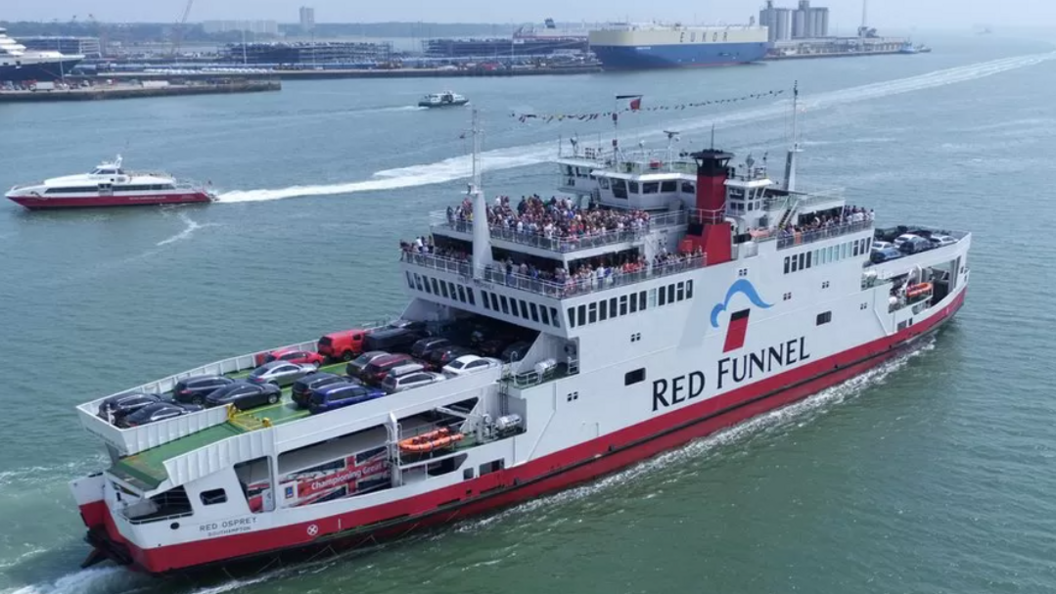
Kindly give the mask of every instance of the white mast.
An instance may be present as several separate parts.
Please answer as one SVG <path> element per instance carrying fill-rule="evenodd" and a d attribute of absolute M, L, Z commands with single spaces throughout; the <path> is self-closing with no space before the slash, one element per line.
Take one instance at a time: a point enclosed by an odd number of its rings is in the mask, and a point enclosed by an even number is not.
<path fill-rule="evenodd" d="M 792 134 L 792 142 L 787 155 L 784 185 L 785 190 L 789 192 L 795 191 L 796 173 L 796 165 L 797 155 L 800 151 L 798 132 L 798 81 L 794 84 L 793 97 Z"/>
<path fill-rule="evenodd" d="M 472 180 L 469 187 L 469 193 L 473 201 L 473 253 L 472 257 L 473 277 L 482 280 L 484 268 L 492 263 L 490 235 L 488 224 L 486 199 L 482 191 L 481 182 L 481 168 L 479 162 L 480 147 L 482 131 L 478 125 L 478 110 L 472 109 L 472 127 L 471 131 L 473 143 L 472 164 Z"/>

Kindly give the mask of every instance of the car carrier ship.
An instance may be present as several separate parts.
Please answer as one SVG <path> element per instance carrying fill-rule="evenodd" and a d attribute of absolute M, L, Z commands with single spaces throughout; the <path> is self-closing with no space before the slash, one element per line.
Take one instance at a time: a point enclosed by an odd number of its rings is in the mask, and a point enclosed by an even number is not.
<path fill-rule="evenodd" d="M 374 543 L 511 504 L 597 477 L 840 383 L 882 363 L 947 323 L 963 304 L 969 278 L 970 233 L 918 226 L 876 230 L 871 210 L 848 205 L 838 189 L 802 189 L 795 181 L 798 144 L 793 141 L 782 180 L 771 179 L 765 166 L 710 147 L 690 154 L 673 151 L 627 153 L 617 147 L 574 147 L 572 154 L 559 155 L 560 188 L 575 198 L 527 198 L 522 205 L 485 199 L 476 170 L 480 133 L 474 125 L 474 179 L 467 198 L 432 217 L 431 236 L 404 243 L 392 258 L 411 301 L 390 328 L 350 330 L 313 342 L 222 360 L 76 407 L 83 426 L 103 441 L 111 459 L 108 468 L 70 483 L 93 549 L 85 565 L 108 559 L 151 574 L 179 573 L 215 566 L 260 569 L 277 562 Z M 133 423 L 115 423 L 109 403 L 138 394 L 184 395 L 196 376 L 237 377 L 273 358 L 257 379 L 281 376 L 284 366 L 323 365 L 322 371 L 395 370 L 374 347 L 406 352 L 407 331 L 483 346 L 495 328 L 491 348 L 501 352 L 504 340 L 528 340 L 521 352 L 457 373 L 430 376 L 418 388 L 378 391 L 368 380 L 343 407 L 314 409 L 334 391 L 312 391 L 308 410 L 298 408 L 284 388 L 281 401 L 242 411 L 236 405 L 194 408 Z M 888 257 L 873 257 L 877 237 L 912 246 Z"/>
<path fill-rule="evenodd" d="M 639 70 L 665 68 L 682 68 L 747 64 L 763 60 L 770 48 L 767 28 L 753 25 L 701 26 L 619 23 L 589 32 L 590 48 L 606 70 Z"/>

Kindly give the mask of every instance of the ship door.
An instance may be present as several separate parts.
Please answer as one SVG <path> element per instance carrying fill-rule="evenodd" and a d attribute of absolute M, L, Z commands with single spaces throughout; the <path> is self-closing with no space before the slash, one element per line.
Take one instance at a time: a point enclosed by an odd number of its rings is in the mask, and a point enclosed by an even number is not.
<path fill-rule="evenodd" d="M 98 192 L 100 195 L 107 196 L 113 195 L 113 188 L 112 183 L 100 183 L 98 186 Z"/>

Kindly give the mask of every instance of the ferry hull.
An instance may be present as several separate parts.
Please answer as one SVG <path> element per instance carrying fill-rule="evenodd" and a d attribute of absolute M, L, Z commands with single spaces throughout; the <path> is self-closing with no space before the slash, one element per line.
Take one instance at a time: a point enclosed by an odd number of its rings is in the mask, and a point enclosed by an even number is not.
<path fill-rule="evenodd" d="M 765 42 L 751 43 L 670 44 L 666 45 L 636 46 L 616 45 L 593 45 L 592 50 L 606 70 L 635 70 L 702 67 L 746 64 L 761 61 L 768 52 L 769 44 Z"/>
<path fill-rule="evenodd" d="M 143 550 L 121 538 L 108 509 L 101 527 L 96 507 L 82 508 L 82 516 L 94 518 L 87 540 L 97 549 L 90 559 L 103 555 L 139 570 L 156 575 L 203 571 L 216 568 L 259 571 L 275 563 L 375 544 L 423 529 L 521 502 L 607 474 L 758 415 L 789 404 L 861 374 L 893 358 L 953 317 L 964 303 L 966 286 L 926 320 L 884 337 L 701 402 L 665 414 L 522 465 L 414 497 L 358 511 L 260 531 Z"/>
<path fill-rule="evenodd" d="M 158 195 L 101 196 L 78 198 L 57 198 L 8 194 L 7 197 L 14 202 L 30 210 L 45 210 L 83 208 L 127 206 L 195 203 L 206 203 L 212 201 L 212 197 L 203 192 L 194 192 L 180 194 Z"/>

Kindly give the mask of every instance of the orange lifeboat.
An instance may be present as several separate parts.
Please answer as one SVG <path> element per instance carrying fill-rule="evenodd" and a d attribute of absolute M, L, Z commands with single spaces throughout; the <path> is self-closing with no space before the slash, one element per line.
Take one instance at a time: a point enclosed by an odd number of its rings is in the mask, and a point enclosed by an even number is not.
<path fill-rule="evenodd" d="M 442 428 L 427 433 L 402 440 L 398 444 L 401 451 L 407 453 L 411 453 L 422 454 L 449 447 L 462 440 L 465 436 L 461 433 L 453 433 L 447 428 Z"/>
<path fill-rule="evenodd" d="M 908 288 L 906 294 L 908 298 L 914 298 L 926 295 L 932 293 L 932 283 L 926 282 L 913 285 Z"/>

